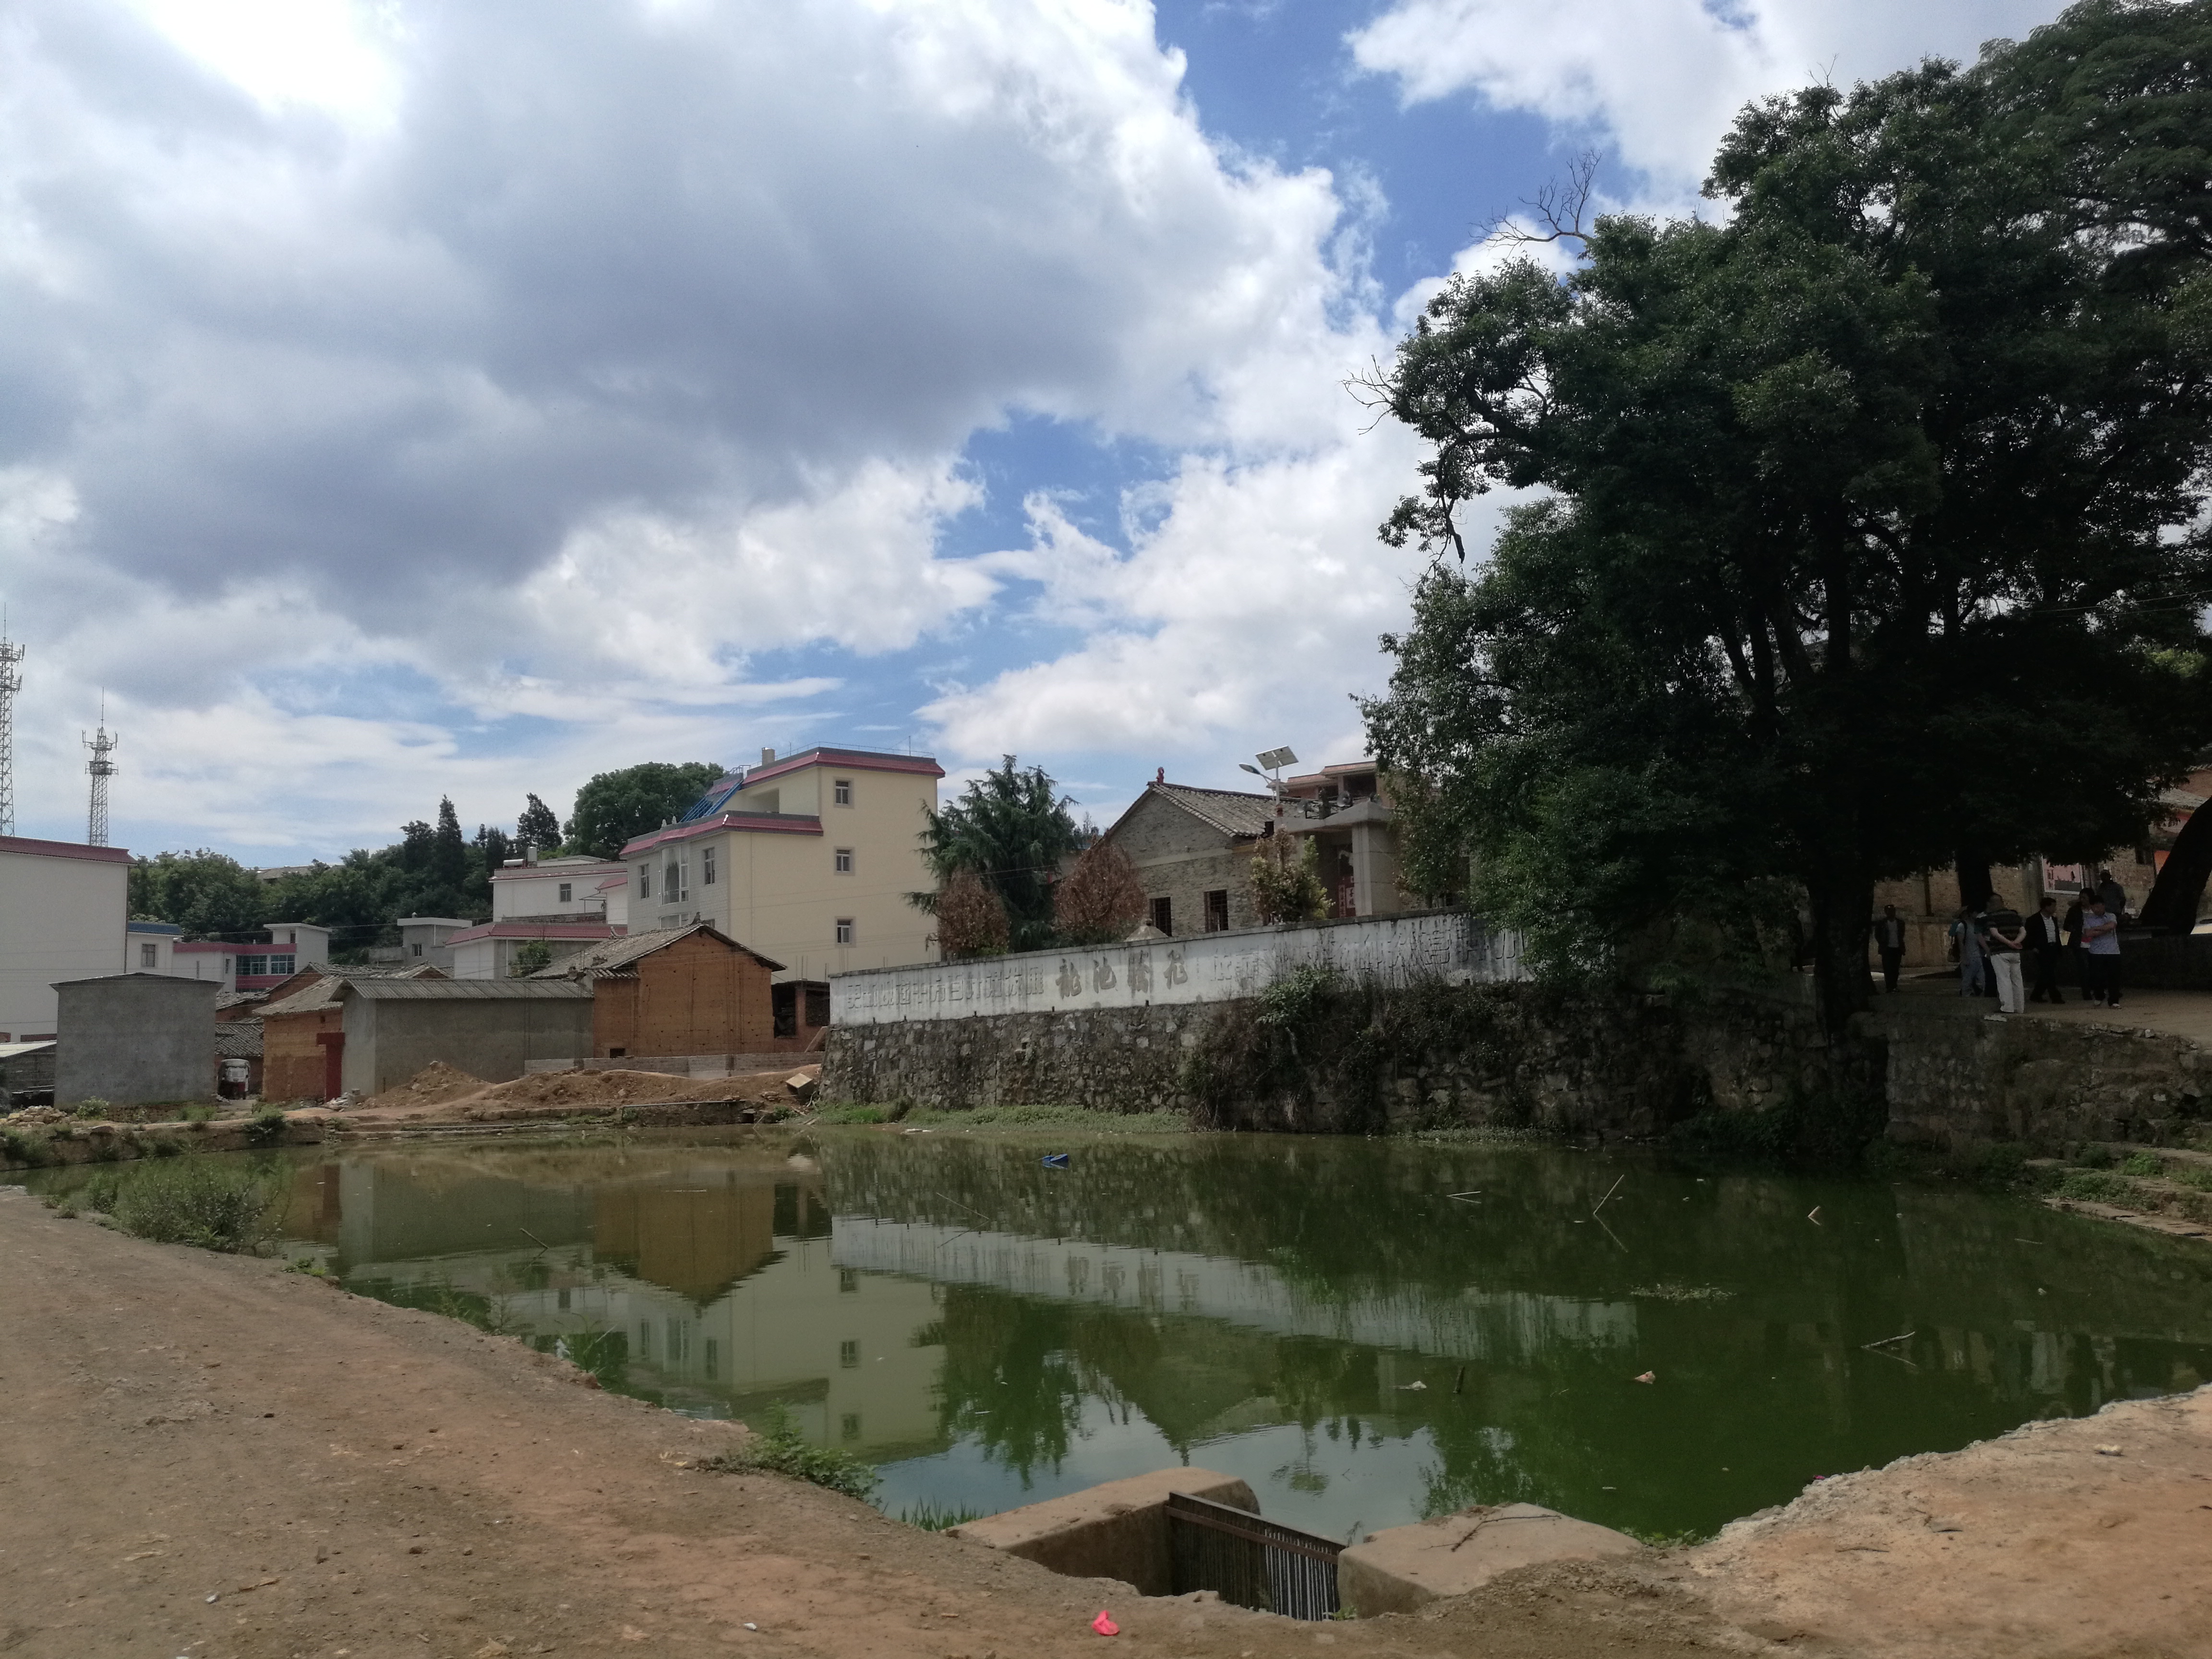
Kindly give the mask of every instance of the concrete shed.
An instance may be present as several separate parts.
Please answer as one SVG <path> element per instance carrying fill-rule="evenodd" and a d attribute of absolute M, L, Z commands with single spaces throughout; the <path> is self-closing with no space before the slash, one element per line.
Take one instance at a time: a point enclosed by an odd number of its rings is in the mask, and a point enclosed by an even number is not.
<path fill-rule="evenodd" d="M 216 981 L 137 972 L 56 983 L 58 996 L 54 1103 L 65 1107 L 93 1097 L 119 1103 L 206 1099 L 214 1091 Z"/>
<path fill-rule="evenodd" d="M 434 1061 L 441 1061 L 492 1083 L 520 1078 L 532 1061 L 578 1060 L 592 1055 L 593 998 L 590 985 L 561 980 L 346 979 L 334 994 L 343 1014 L 338 1065 L 344 1091 L 357 1097 L 378 1093 L 404 1082 Z"/>

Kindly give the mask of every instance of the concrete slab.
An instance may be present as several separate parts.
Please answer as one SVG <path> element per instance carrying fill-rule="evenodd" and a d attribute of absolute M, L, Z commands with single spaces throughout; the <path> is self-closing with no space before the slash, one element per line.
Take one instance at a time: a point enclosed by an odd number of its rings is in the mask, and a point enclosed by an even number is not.
<path fill-rule="evenodd" d="M 1361 1618 L 1412 1612 L 1431 1601 L 1468 1593 L 1503 1572 L 1535 1564 L 1631 1554 L 1644 1547 L 1627 1535 L 1530 1504 L 1478 1507 L 1416 1524 L 1386 1529 L 1344 1551 L 1338 1563 L 1340 1600 Z"/>
<path fill-rule="evenodd" d="M 1147 1596 L 1172 1594 L 1166 1503 L 1170 1492 L 1183 1492 L 1258 1514 L 1259 1504 L 1248 1485 L 1239 1478 L 1200 1468 L 1178 1468 L 1096 1486 L 1078 1492 L 975 1520 L 951 1529 L 949 1535 L 998 1548 L 1068 1577 L 1117 1578 Z"/>

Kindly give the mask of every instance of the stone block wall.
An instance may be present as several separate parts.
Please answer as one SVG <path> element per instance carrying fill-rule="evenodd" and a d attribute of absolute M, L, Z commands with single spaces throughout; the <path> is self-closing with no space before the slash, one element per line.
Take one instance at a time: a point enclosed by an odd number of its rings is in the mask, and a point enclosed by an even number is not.
<path fill-rule="evenodd" d="M 1281 1023 L 1260 999 L 1206 1004 L 996 1015 L 832 1028 L 821 1082 L 824 1099 L 942 1109 L 1045 1103 L 1115 1111 L 1182 1110 L 1219 1127 L 1366 1134 L 1404 1128 L 1510 1127 L 1572 1134 L 1650 1135 L 1706 1109 L 1760 1109 L 1815 1084 L 1824 1060 L 1809 1007 L 1747 996 L 1684 1007 L 1662 1000 L 1565 997 L 1527 985 L 1435 985 L 1403 990 L 1341 989 Z"/>
<path fill-rule="evenodd" d="M 1931 1018 L 1895 1020 L 1889 1024 L 1886 1084 L 1891 1139 L 1904 1144 L 1949 1151 L 1993 1143 L 2015 1143 L 2043 1153 L 2087 1140 L 2172 1144 L 2206 1115 L 2212 1088 L 2212 1053 L 2181 1037 L 2110 1025 L 1986 1016 L 1976 1018 Z"/>

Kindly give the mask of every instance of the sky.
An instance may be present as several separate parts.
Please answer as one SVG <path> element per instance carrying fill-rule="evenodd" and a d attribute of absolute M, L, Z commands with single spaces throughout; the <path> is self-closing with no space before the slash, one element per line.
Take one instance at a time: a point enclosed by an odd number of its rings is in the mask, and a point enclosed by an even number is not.
<path fill-rule="evenodd" d="M 1743 102 L 1824 78 L 1843 84 L 2033 29 L 2057 5 L 1984 0 L 0 0 L 0 601 L 25 659 L 15 717 L 17 833 L 79 841 L 85 834 L 84 732 L 119 731 L 111 841 L 140 852 L 208 846 L 268 866 L 383 845 L 448 794 L 465 823 L 510 825 L 532 791 L 563 814 L 591 775 L 647 760 L 742 763 L 819 743 L 935 754 L 956 786 L 1007 753 L 1042 765 L 1103 824 L 1152 779 L 1236 787 L 1238 762 L 1280 744 L 1316 766 L 1363 752 L 1355 696 L 1381 693 L 1422 555 L 1382 545 L 1375 527 L 1415 482 L 1418 447 L 1347 392 L 1450 273 L 1495 256 L 1481 233 L 1594 149 L 1603 207 L 1688 215 L 1713 145 Z"/>

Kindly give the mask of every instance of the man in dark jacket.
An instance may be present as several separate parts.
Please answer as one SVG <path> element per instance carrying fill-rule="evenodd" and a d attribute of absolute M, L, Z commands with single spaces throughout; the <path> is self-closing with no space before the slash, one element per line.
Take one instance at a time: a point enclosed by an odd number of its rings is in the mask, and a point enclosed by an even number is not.
<path fill-rule="evenodd" d="M 2058 975 L 2064 930 L 2057 912 L 2055 897 L 2047 894 L 2042 898 L 2038 914 L 2028 921 L 2027 941 L 2033 962 L 2034 986 L 2028 1000 L 2062 1004 L 2064 1000 L 2059 988 Z"/>
<path fill-rule="evenodd" d="M 2075 894 L 2072 902 L 2064 913 L 2061 924 L 2063 944 L 2063 959 L 2075 974 L 2076 984 L 2087 997 L 2088 978 L 2083 958 L 2081 933 L 2087 894 L 2085 890 Z"/>
<path fill-rule="evenodd" d="M 1905 925 L 1893 905 L 1885 905 L 1883 917 L 1875 924 L 1875 941 L 1880 954 L 1886 991 L 1893 994 L 1897 990 L 1905 947 Z"/>

